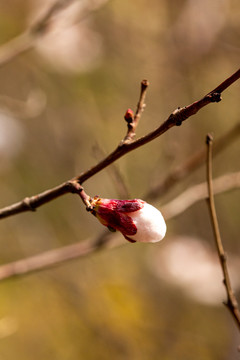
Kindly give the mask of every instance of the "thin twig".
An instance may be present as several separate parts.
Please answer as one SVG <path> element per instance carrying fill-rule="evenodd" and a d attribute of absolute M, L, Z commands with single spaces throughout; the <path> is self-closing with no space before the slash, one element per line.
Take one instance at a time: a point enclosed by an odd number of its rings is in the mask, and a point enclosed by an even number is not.
<path fill-rule="evenodd" d="M 237 301 L 232 288 L 228 270 L 227 263 L 227 258 L 223 246 L 221 238 L 217 216 L 215 207 L 213 191 L 212 174 L 212 146 L 213 140 L 212 136 L 208 134 L 206 139 L 207 147 L 207 175 L 208 193 L 209 195 L 208 202 L 210 214 L 214 235 L 215 241 L 222 270 L 224 279 L 223 282 L 225 286 L 227 295 L 227 301 L 225 304 L 231 313 L 235 320 L 240 331 L 240 313 Z"/>
<path fill-rule="evenodd" d="M 131 142 L 134 138 L 136 134 L 135 133 L 137 127 L 142 113 L 144 110 L 146 105 L 145 104 L 145 100 L 147 89 L 149 85 L 149 82 L 146 80 L 142 80 L 141 85 L 140 96 L 136 111 L 134 116 L 132 120 L 131 118 L 131 121 L 128 121 L 128 130 L 126 135 L 122 142 L 120 144 L 121 147 L 123 144 L 127 144 Z"/>
<path fill-rule="evenodd" d="M 185 107 L 176 109 L 158 128 L 144 136 L 128 144 L 121 144 L 111 153 L 104 159 L 96 165 L 74 179 L 78 180 L 81 184 L 82 183 L 121 157 L 129 152 L 134 150 L 150 142 L 160 136 L 174 126 L 178 126 L 182 124 L 182 122 L 198 112 L 202 108 L 207 105 L 213 102 L 219 102 L 220 95 L 216 96 L 213 90 L 201 99 Z M 226 90 L 229 86 L 240 78 L 240 69 L 239 69 L 221 84 L 217 88 L 221 87 L 222 91 Z"/>
<path fill-rule="evenodd" d="M 212 102 L 218 102 L 220 98 L 220 94 L 217 95 L 213 90 L 201 99 L 183 108 L 179 108 L 172 113 L 165 122 L 162 123 L 157 129 L 142 137 L 134 141 L 127 143 L 120 143 L 114 151 L 101 161 L 87 171 L 76 177 L 54 188 L 34 196 L 27 198 L 27 205 L 25 199 L 15 204 L 6 207 L 0 210 L 0 219 L 25 211 L 34 209 L 56 198 L 72 191 L 72 187 L 69 188 L 69 184 L 77 182 L 81 184 L 126 154 L 146 144 L 160 136 L 174 126 L 179 126 L 185 120 L 199 111 L 203 107 Z M 221 88 L 221 91 L 226 90 L 229 86 L 240 78 L 240 69 L 239 69 L 215 89 Z"/>

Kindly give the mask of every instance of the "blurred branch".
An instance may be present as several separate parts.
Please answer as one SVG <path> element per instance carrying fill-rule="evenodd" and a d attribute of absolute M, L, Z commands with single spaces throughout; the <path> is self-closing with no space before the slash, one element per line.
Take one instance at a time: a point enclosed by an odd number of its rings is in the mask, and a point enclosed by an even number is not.
<path fill-rule="evenodd" d="M 31 273 L 49 268 L 71 260 L 80 258 L 106 248 L 114 248 L 123 243 L 121 241 L 120 244 L 116 238 L 116 234 L 108 231 L 104 231 L 99 236 L 94 239 L 90 239 L 56 249 L 44 252 L 38 255 L 16 261 L 0 266 L 0 281 L 13 277 Z M 181 213 L 198 201 L 203 200 L 207 198 L 207 185 L 205 181 L 204 183 L 194 186 L 164 206 L 163 206 L 161 210 L 166 220 L 169 220 Z M 213 181 L 215 195 L 238 188 L 240 188 L 240 172 L 237 172 L 219 177 Z"/>
<path fill-rule="evenodd" d="M 13 39 L 8 42 L 0 47 L 0 67 L 3 66 L 11 61 L 18 56 L 32 49 L 33 48 L 34 38 L 28 31 L 27 31 Z"/>
<path fill-rule="evenodd" d="M 206 141 L 207 145 L 207 176 L 208 192 L 209 196 L 208 201 L 209 208 L 212 225 L 214 233 L 215 241 L 222 270 L 224 279 L 223 281 L 226 289 L 227 295 L 227 302 L 225 304 L 228 308 L 233 316 L 238 326 L 240 331 L 240 313 L 237 301 L 232 288 L 228 270 L 227 263 L 227 258 L 223 246 L 220 234 L 219 226 L 215 207 L 213 191 L 212 172 L 212 147 L 213 139 L 211 135 L 207 135 Z"/>
<path fill-rule="evenodd" d="M 190 207 L 197 202 L 207 198 L 208 196 L 207 185 L 206 181 L 197 185 L 192 186 L 175 198 L 163 206 L 162 205 L 161 211 L 163 215 L 166 220 L 171 219 L 181 214 Z M 240 172 L 235 172 L 237 173 L 232 173 L 224 175 L 213 180 L 214 194 L 219 194 L 236 189 L 240 188 Z"/>
<path fill-rule="evenodd" d="M 0 46 L 0 67 L 8 63 L 14 59 L 18 56 L 34 48 L 38 39 L 47 33 L 52 20 L 61 12 L 78 0 L 56 0 L 44 13 L 38 20 L 21 34 L 12 39 L 6 43 Z M 79 21 L 85 19 L 88 15 L 97 10 L 98 6 L 97 2 L 93 0 L 89 0 L 85 6 L 83 7 Z"/>
<path fill-rule="evenodd" d="M 37 38 L 45 33 L 51 19 L 59 12 L 71 4 L 74 0 L 58 0 L 53 4 L 51 5 L 40 19 L 33 25 L 29 27 L 26 31 L 19 35 L 0 47 L 0 66 L 2 66 L 9 62 L 19 55 L 23 53 L 32 49 Z"/>
<path fill-rule="evenodd" d="M 42 33 L 44 33 L 47 29 L 51 20 L 52 20 L 54 16 L 56 16 L 59 12 L 63 10 L 77 0 L 56 0 L 46 11 L 42 17 L 33 25 L 30 27 L 29 32 L 32 34 L 36 34 L 37 36 Z"/>
<path fill-rule="evenodd" d="M 0 266 L 0 281 L 15 276 L 19 276 L 27 274 L 46 269 L 64 262 L 82 257 L 94 252 L 103 248 L 107 248 L 109 241 L 111 237 L 112 233 L 108 232 L 105 232 L 95 239 L 90 239 L 70 245 L 64 246 L 58 249 L 47 251 L 37 255 L 16 261 Z"/>
<path fill-rule="evenodd" d="M 181 125 L 183 121 L 195 114 L 203 107 L 213 102 L 218 102 L 222 99 L 220 93 L 215 93 L 216 89 L 223 91 L 227 89 L 232 84 L 239 79 L 240 75 L 240 69 L 239 69 L 216 88 L 210 92 L 201 99 L 185 107 L 176 109 L 156 130 L 136 140 L 122 141 L 120 143 L 115 150 L 92 168 L 78 176 L 54 188 L 34 196 L 28 197 L 17 203 L 6 207 L 0 210 L 0 218 L 4 218 L 12 215 L 26 211 L 33 211 L 38 207 L 63 195 L 72 191 L 73 187 L 72 185 L 77 183 L 81 184 L 129 152 L 142 146 L 158 137 L 167 131 L 172 127 Z M 141 84 L 141 90 L 139 103 L 144 100 L 142 88 L 142 82 Z M 139 105 L 134 118 L 138 115 L 139 109 Z"/>
<path fill-rule="evenodd" d="M 206 158 L 206 150 L 204 146 L 190 157 L 181 165 L 173 169 L 167 176 L 147 193 L 146 196 L 149 200 L 154 199 L 159 194 L 165 194 L 171 189 L 181 180 L 188 176 L 192 172 L 205 162 Z M 237 138 L 239 137 L 240 133 L 240 123 L 237 123 L 232 129 L 214 142 L 214 151 L 213 156 L 217 155 L 221 151 L 223 150 Z"/>
<path fill-rule="evenodd" d="M 0 95 L 0 106 L 1 110 L 11 114 L 16 117 L 23 119 L 30 119 L 35 117 L 42 113 L 46 105 L 46 95 L 42 90 L 38 89 L 34 89 L 29 92 L 27 99 L 23 101 L 3 95 Z"/>

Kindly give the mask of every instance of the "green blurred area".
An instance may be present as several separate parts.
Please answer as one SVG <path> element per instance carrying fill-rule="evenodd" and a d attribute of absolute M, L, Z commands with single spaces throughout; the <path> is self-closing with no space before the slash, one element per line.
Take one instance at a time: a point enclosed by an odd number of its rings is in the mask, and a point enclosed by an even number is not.
<path fill-rule="evenodd" d="M 97 145 L 106 153 L 111 152 L 125 135 L 126 127 L 123 117 L 127 108 L 136 109 L 141 79 L 148 79 L 150 83 L 146 101 L 147 105 L 137 130 L 137 135 L 141 136 L 154 129 L 178 106 L 185 106 L 200 98 L 239 68 L 240 4 L 237 0 L 190 1 L 144 0 L 131 3 L 125 0 L 110 0 L 81 23 L 82 31 L 91 31 L 98 35 L 100 50 L 92 61 L 91 41 L 85 45 L 84 56 L 88 48 L 93 66 L 82 68 L 79 58 L 79 72 L 57 64 L 61 59 L 57 53 L 51 64 L 38 47 L 14 59 L 0 69 L 0 133 L 0 162 L 1 207 L 5 206 L 53 187 L 93 166 L 97 161 L 93 148 Z M 0 358 L 4 360 L 48 359 L 69 360 L 121 359 L 142 360 L 154 359 L 179 360 L 237 359 L 237 331 L 234 323 L 224 306 L 207 306 L 193 301 L 181 290 L 160 281 L 150 266 L 152 253 L 160 250 L 164 244 L 128 244 L 34 274 L 4 281 L 0 285 Z M 131 198 L 140 198 L 155 184 L 162 180 L 171 170 L 204 145 L 206 133 L 212 132 L 216 139 L 232 128 L 240 120 L 239 99 L 240 86 L 238 81 L 223 93 L 223 101 L 206 107 L 179 127 L 172 128 L 161 137 L 121 158 L 116 164 L 124 180 Z M 9 262 L 96 236 L 102 231 L 102 226 L 86 212 L 78 196 L 66 195 L 39 208 L 36 213 L 25 213 L 2 220 L 0 226 L 1 265 Z M 169 222 L 166 243 L 177 235 L 198 237 L 214 247 L 207 205 L 199 203 Z M 239 192 L 235 191 L 217 196 L 216 203 L 225 250 L 239 254 Z M 3 44 L 28 26 L 36 1 L 2 0 L 0 4 L 0 43 Z M 83 184 L 88 195 L 110 198 L 119 198 L 118 186 L 112 181 L 108 171 L 104 170 Z M 239 139 L 214 159 L 214 177 L 239 169 Z M 178 185 L 168 194 L 160 194 L 153 204 L 161 209 L 161 205 L 189 187 L 205 180 L 205 167 L 203 166 Z M 16 100 L 24 104 L 32 93 L 41 105 L 35 116 L 19 110 Z M 75 53 L 68 48 L 63 54 L 74 61 Z"/>

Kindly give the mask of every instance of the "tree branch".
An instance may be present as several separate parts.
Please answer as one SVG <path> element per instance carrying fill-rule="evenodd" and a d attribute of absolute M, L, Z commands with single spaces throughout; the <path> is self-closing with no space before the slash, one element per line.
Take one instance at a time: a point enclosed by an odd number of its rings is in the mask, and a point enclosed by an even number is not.
<path fill-rule="evenodd" d="M 220 102 L 220 94 L 216 94 L 214 89 L 206 95 L 201 99 L 185 107 L 176 109 L 158 128 L 146 135 L 138 139 L 127 144 L 121 144 L 111 153 L 104 159 L 96 165 L 84 173 L 74 179 L 82 183 L 84 182 L 94 175 L 124 155 L 133 150 L 141 146 L 142 146 L 158 137 L 167 131 L 174 126 L 178 126 L 182 124 L 182 122 L 198 112 L 202 108 L 207 105 L 213 102 Z M 226 90 L 229 86 L 240 78 L 240 68 L 237 71 L 217 87 L 216 89 Z"/>
<path fill-rule="evenodd" d="M 167 120 L 160 125 L 157 129 L 142 137 L 134 141 L 126 142 L 121 142 L 116 149 L 101 161 L 87 171 L 76 177 L 52 189 L 50 189 L 39 194 L 26 198 L 15 204 L 6 207 L 0 210 L 0 219 L 29 210 L 34 210 L 38 207 L 54 199 L 67 193 L 72 193 L 72 184 L 77 182 L 81 184 L 129 152 L 142 146 L 160 136 L 174 126 L 179 126 L 185 120 L 198 112 L 203 107 L 212 102 L 216 102 L 220 101 L 220 93 L 215 93 L 216 89 L 220 89 L 222 91 L 226 90 L 229 86 L 239 79 L 240 75 L 240 69 L 239 69 L 216 88 L 210 92 L 201 99 L 185 107 L 176 109 L 168 118 Z M 142 91 L 140 97 L 142 96 Z"/>
<path fill-rule="evenodd" d="M 75 244 L 44 252 L 40 254 L 0 266 L 0 281 L 15 276 L 19 276 L 46 269 L 55 266 L 64 262 L 79 258 L 110 246 L 114 247 L 118 246 L 118 242 L 116 242 L 116 236 L 113 237 L 109 231 L 105 231 L 96 238 L 79 242 Z M 206 181 L 190 188 L 168 203 L 164 205 L 161 209 L 165 219 L 169 220 L 183 212 L 195 203 L 199 201 L 207 198 L 207 190 Z M 229 174 L 227 174 L 213 180 L 214 193 L 217 194 L 232 190 L 240 187 L 240 172 Z M 230 136 L 234 132 L 233 129 L 219 139 L 217 148 L 215 143 L 215 149 L 222 150 L 230 140 L 234 141 L 234 137 Z M 68 184 L 69 188 L 62 187 L 62 192 L 71 190 L 72 192 L 81 193 L 81 188 L 78 183 L 72 184 Z M 26 210 L 29 210 L 29 201 L 25 198 Z M 149 201 L 149 197 L 147 193 L 143 198 Z M 162 193 L 158 192 L 155 196 L 155 200 Z M 187 172 L 189 175 L 190 169 L 189 167 Z M 199 166 L 202 162 L 197 162 Z M 184 168 L 184 164 L 179 168 Z M 57 192 L 61 190 L 56 188 Z M 83 200 L 84 202 L 84 196 L 82 193 Z M 166 191 L 170 189 L 169 186 Z M 189 159 L 186 163 L 190 162 Z M 168 179 L 169 175 L 165 178 Z M 151 193 L 150 198 L 152 198 Z"/>
<path fill-rule="evenodd" d="M 20 276 L 49 268 L 57 265 L 61 263 L 82 257 L 92 253 L 103 248 L 107 248 L 112 235 L 109 231 L 103 233 L 95 239 L 90 239 L 70 245 L 64 246 L 58 249 L 50 250 L 37 255 L 22 259 L 0 266 L 0 281 L 16 276 Z"/>
<path fill-rule="evenodd" d="M 212 175 L 212 147 L 213 139 L 211 135 L 207 135 L 206 144 L 207 142 L 207 176 L 208 192 L 209 196 L 208 201 L 209 208 L 212 225 L 213 228 L 215 241 L 222 270 L 224 279 L 223 282 L 225 286 L 227 294 L 227 301 L 225 304 L 228 308 L 235 320 L 240 331 L 240 313 L 237 301 L 232 288 L 228 270 L 227 263 L 227 258 L 223 246 L 220 234 L 219 226 L 215 207 L 214 200 L 213 190 Z"/>
<path fill-rule="evenodd" d="M 93 253 L 97 251 L 111 247 L 112 249 L 123 243 L 116 240 L 116 234 L 108 231 L 103 231 L 99 236 L 94 239 L 89 239 L 70 245 L 64 246 L 60 248 L 47 251 L 37 255 L 22 259 L 0 266 L 0 281 L 13 277 L 25 275 L 53 267 L 65 262 L 83 257 Z M 183 193 L 175 199 L 163 206 L 161 210 L 166 220 L 169 220 L 183 212 L 198 201 L 203 200 L 207 198 L 207 190 L 206 181 L 204 183 L 194 186 Z M 213 180 L 214 192 L 217 194 L 238 188 L 240 188 L 240 172 L 225 175 Z"/>

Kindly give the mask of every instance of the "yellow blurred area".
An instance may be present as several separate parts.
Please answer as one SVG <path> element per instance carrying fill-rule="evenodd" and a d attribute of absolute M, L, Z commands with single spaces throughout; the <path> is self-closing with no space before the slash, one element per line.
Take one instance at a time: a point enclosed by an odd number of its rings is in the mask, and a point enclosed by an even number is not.
<path fill-rule="evenodd" d="M 156 129 L 178 106 L 185 106 L 201 98 L 239 68 L 240 2 L 235 0 L 128 1 L 124 0 L 94 1 L 77 1 L 56 15 L 45 34 L 37 38 L 32 49 L 14 58 L 0 68 L 0 165 L 1 208 L 53 187 L 81 173 L 97 163 L 103 152 L 107 154 L 117 146 L 126 133 L 126 124 L 123 118 L 127 108 L 136 109 L 142 79 L 148 79 L 150 83 L 146 100 L 146 107 L 137 129 L 137 137 Z M 53 268 L 14 279 L 8 279 L 0 283 L 0 360 L 76 360 L 114 359 L 119 360 L 212 360 L 237 359 L 238 333 L 230 314 L 221 303 L 204 304 L 201 296 L 192 298 L 189 293 L 201 294 L 199 287 L 187 292 L 180 284 L 172 284 L 169 273 L 161 273 L 161 249 L 169 253 L 167 246 L 180 238 L 197 239 L 215 251 L 208 211 L 205 202 L 200 202 L 167 223 L 168 233 L 161 244 L 126 244 L 113 249 L 107 249 Z M 204 145 L 206 134 L 211 132 L 216 140 L 240 121 L 239 98 L 240 85 L 237 81 L 222 94 L 223 100 L 217 104 L 210 104 L 178 127 L 174 127 L 157 139 L 119 159 L 115 164 L 127 188 L 130 198 L 141 198 L 173 169 Z M 98 236 L 103 226 L 86 211 L 80 199 L 74 195 L 65 195 L 30 213 L 23 213 L 0 221 L 1 265 L 9 262 Z M 2 45 L 28 28 L 53 1 L 1 0 L 0 5 L 0 55 Z M 216 205 L 225 251 L 236 254 L 236 268 L 239 269 L 239 190 L 216 196 Z M 83 185 L 87 193 L 107 198 L 119 198 L 122 194 L 106 168 Z M 214 177 L 239 170 L 239 138 L 213 160 Z M 202 166 L 166 194 L 160 194 L 152 203 L 158 208 L 191 186 L 205 180 L 205 167 Z M 188 272 L 195 270 L 178 264 L 176 259 L 175 269 Z"/>

